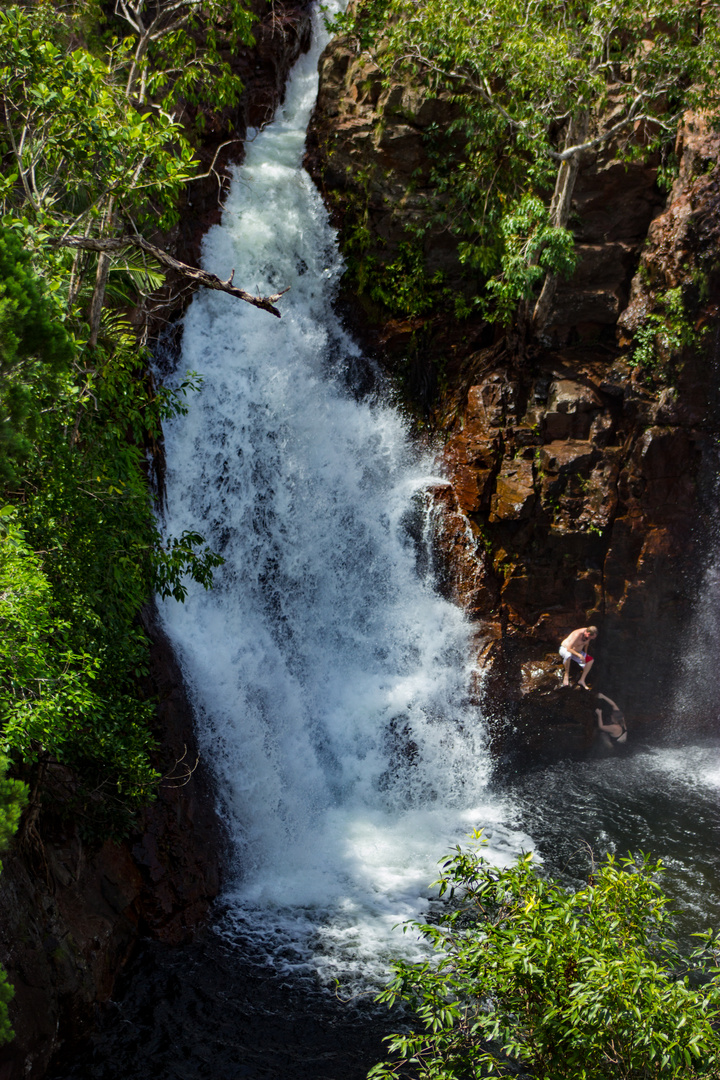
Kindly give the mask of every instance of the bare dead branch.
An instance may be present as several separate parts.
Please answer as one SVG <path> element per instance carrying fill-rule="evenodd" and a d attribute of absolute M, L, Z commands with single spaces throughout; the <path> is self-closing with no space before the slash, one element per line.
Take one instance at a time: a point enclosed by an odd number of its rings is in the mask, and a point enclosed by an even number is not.
<path fill-rule="evenodd" d="M 234 269 L 228 279 L 224 281 L 216 275 L 184 263 L 152 244 L 140 236 L 126 235 L 113 238 L 96 238 L 77 236 L 66 236 L 50 241 L 54 245 L 107 253 L 119 251 L 128 246 L 140 248 L 162 265 L 207 288 L 227 293 L 254 306 L 269 312 L 280 319 L 281 313 L 274 304 L 289 290 L 285 289 L 278 293 L 268 296 L 253 295 L 233 285 Z"/>
<path fill-rule="evenodd" d="M 195 763 L 191 766 L 186 759 L 188 751 L 186 744 L 183 749 L 183 754 L 175 762 L 169 772 L 162 777 L 160 782 L 167 788 L 177 788 L 185 786 L 189 783 L 199 764 L 199 756 L 196 756 Z"/>

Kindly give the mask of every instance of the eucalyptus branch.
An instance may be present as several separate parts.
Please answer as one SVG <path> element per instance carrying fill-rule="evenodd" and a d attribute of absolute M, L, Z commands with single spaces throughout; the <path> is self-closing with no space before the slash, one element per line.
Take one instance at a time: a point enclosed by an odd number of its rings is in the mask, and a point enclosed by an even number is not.
<path fill-rule="evenodd" d="M 677 119 L 677 115 L 671 118 L 671 122 L 664 122 L 651 114 L 636 112 L 642 102 L 650 96 L 643 91 L 634 100 L 627 115 L 606 131 L 593 138 L 582 143 L 576 144 L 559 153 L 551 151 L 547 152 L 551 158 L 560 162 L 566 161 L 584 151 L 594 149 L 606 143 L 632 123 L 646 120 L 654 122 L 666 130 L 671 131 Z"/>
<path fill-rule="evenodd" d="M 673 117 L 670 122 L 664 122 L 651 114 L 638 112 L 642 103 L 666 89 L 668 84 L 663 83 L 653 88 L 653 95 L 645 91 L 641 91 L 632 102 L 626 115 L 606 131 L 601 133 L 593 138 L 558 151 L 548 148 L 546 152 L 550 159 L 559 163 L 567 161 L 587 150 L 592 150 L 604 145 L 632 123 L 645 120 L 656 122 L 666 131 L 672 131 L 677 116 Z M 528 131 L 528 124 L 512 116 L 493 94 L 486 76 L 480 82 L 468 72 L 439 66 L 417 49 L 413 49 L 400 56 L 397 62 L 413 61 L 420 64 L 428 71 L 463 84 L 478 95 L 483 101 L 502 117 L 513 130 Z M 557 121 L 563 117 L 552 117 Z"/>
<path fill-rule="evenodd" d="M 218 158 L 223 149 L 229 145 L 242 143 L 241 139 L 230 139 L 219 145 L 216 150 L 212 161 L 208 169 L 205 173 L 191 176 L 187 178 L 185 182 L 188 183 L 198 180 L 208 178 L 211 174 L 217 176 L 218 184 L 222 185 L 222 180 L 215 167 Z"/>

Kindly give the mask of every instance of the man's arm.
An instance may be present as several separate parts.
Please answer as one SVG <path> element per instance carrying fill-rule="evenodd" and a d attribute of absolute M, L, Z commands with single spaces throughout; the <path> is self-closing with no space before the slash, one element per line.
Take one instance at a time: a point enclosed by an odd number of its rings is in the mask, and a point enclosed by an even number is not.
<path fill-rule="evenodd" d="M 616 725 L 605 725 L 603 720 L 601 708 L 600 710 L 599 708 L 595 710 L 599 729 L 603 731 L 607 731 L 610 727 Z"/>

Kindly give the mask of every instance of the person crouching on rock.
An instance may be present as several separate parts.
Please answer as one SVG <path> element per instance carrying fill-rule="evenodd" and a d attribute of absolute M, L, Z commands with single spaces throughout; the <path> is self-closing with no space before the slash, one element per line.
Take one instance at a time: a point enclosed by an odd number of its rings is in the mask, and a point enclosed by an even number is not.
<path fill-rule="evenodd" d="M 577 685 L 589 691 L 586 680 L 594 661 L 592 657 L 586 652 L 589 642 L 597 638 L 598 632 L 597 627 L 591 626 L 572 631 L 561 643 L 559 650 L 564 666 L 563 687 L 569 686 L 570 676 L 570 666 L 573 659 L 583 670 Z"/>
<path fill-rule="evenodd" d="M 614 743 L 623 744 L 627 741 L 627 729 L 623 713 L 614 701 L 602 693 L 598 693 L 598 699 L 607 703 L 612 708 L 608 724 L 604 723 L 602 707 L 595 709 L 599 729 Z"/>

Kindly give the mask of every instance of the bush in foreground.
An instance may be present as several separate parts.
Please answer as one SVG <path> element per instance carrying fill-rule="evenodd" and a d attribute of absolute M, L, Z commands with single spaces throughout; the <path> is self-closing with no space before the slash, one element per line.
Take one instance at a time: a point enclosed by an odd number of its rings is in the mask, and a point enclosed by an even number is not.
<path fill-rule="evenodd" d="M 476 849 L 458 849 L 443 864 L 438 887 L 447 904 L 436 925 L 410 924 L 431 943 L 435 952 L 425 963 L 394 963 L 395 977 L 378 999 L 392 1005 L 399 1000 L 409 1004 L 423 1028 L 387 1038 L 392 1058 L 370 1070 L 372 1080 L 406 1077 L 451 1080 L 519 1075 L 555 1080 L 640 1080 L 720 1076 L 720 970 L 716 966 L 720 937 L 710 932 L 698 935 L 699 945 L 690 958 L 683 958 L 671 938 L 673 922 L 667 900 L 655 879 L 662 866 L 645 858 L 607 861 L 595 871 L 587 886 L 576 893 L 541 875 L 531 855 L 521 856 L 514 866 L 502 868 L 489 864 Z"/>

